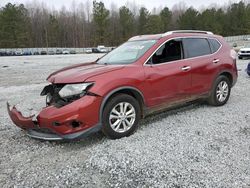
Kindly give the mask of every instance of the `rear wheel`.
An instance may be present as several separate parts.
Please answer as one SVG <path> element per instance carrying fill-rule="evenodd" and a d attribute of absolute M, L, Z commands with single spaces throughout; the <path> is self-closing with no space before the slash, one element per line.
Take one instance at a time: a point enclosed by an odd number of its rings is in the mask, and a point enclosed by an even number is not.
<path fill-rule="evenodd" d="M 141 117 L 141 113 L 140 106 L 137 100 L 133 97 L 129 95 L 125 94 L 119 94 L 110 99 L 104 108 L 103 115 L 103 126 L 102 130 L 104 134 L 113 139 L 120 138 L 122 137 L 131 135 L 136 129 L 138 123 Z"/>
<path fill-rule="evenodd" d="M 208 102 L 210 105 L 217 106 L 221 106 L 225 104 L 228 100 L 230 95 L 231 89 L 231 84 L 229 80 L 226 76 L 222 75 L 216 79 L 213 87 L 209 99 L 208 97 Z"/>

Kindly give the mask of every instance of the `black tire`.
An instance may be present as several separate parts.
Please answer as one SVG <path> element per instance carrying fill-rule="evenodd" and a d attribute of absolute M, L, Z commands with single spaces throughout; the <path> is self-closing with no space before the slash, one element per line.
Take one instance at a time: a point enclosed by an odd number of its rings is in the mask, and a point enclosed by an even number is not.
<path fill-rule="evenodd" d="M 213 86 L 212 90 L 208 99 L 208 103 L 213 106 L 221 106 L 225 104 L 228 100 L 230 96 L 231 90 L 231 85 L 232 85 L 230 81 L 227 76 L 222 75 L 218 77 L 215 81 L 213 85 Z M 219 100 L 217 96 L 217 92 L 219 89 L 219 84 L 221 84 L 222 83 L 226 83 L 228 87 L 228 92 L 224 100 Z"/>
<path fill-rule="evenodd" d="M 237 58 L 242 59 L 244 58 L 240 56 Z"/>
<path fill-rule="evenodd" d="M 141 118 L 141 111 L 140 106 L 137 100 L 133 97 L 129 95 L 125 94 L 120 94 L 113 96 L 107 103 L 104 108 L 102 116 L 103 125 L 102 130 L 105 135 L 112 139 L 116 139 L 131 135 L 136 129 L 139 121 Z M 111 127 L 111 123 L 112 123 L 113 119 L 110 120 L 111 113 L 114 108 L 116 109 L 117 107 L 117 112 L 121 104 L 126 104 L 124 103 L 132 105 L 127 107 L 129 109 L 136 113 L 135 114 L 133 113 L 134 116 L 133 123 L 129 124 L 132 125 L 129 129 L 124 132 L 118 132 L 121 131 L 123 126 L 124 129 L 124 127 L 123 122 L 117 126 L 121 127 L 121 130 L 120 129 L 116 131 Z M 126 119 L 130 121 L 133 119 L 131 118 L 132 119 Z M 114 121 L 119 120 L 115 118 Z M 127 121 L 123 120 L 119 119 L 121 121 Z M 113 124 L 114 126 L 115 122 Z"/>

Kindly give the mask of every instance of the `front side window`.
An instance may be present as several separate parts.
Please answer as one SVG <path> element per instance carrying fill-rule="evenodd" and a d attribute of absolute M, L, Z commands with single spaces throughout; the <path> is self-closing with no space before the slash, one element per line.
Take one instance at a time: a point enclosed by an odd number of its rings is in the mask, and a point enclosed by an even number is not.
<path fill-rule="evenodd" d="M 208 42 L 207 39 L 203 38 L 186 38 L 182 40 L 184 41 L 184 47 L 186 54 L 187 58 L 197 57 L 205 55 L 211 54 L 211 50 Z"/>
<path fill-rule="evenodd" d="M 157 40 L 144 40 L 140 41 L 130 41 L 126 42 L 106 55 L 96 62 L 99 64 L 130 64 L 134 62 L 140 58 L 145 52 L 155 44 Z"/>
<path fill-rule="evenodd" d="M 159 64 L 174 61 L 179 60 L 183 58 L 182 47 L 182 41 L 179 39 L 175 39 L 167 42 L 158 49 L 152 57 L 151 60 L 150 64 Z"/>

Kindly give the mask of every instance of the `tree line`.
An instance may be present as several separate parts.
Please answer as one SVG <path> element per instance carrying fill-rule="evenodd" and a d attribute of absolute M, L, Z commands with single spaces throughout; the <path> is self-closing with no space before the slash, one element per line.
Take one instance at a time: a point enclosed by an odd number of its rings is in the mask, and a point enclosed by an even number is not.
<path fill-rule="evenodd" d="M 135 35 L 161 33 L 171 30 L 186 29 L 191 29 L 208 30 L 220 35 L 227 36 L 246 34 L 250 34 L 250 5 L 249 1 L 242 1 L 221 7 L 212 7 L 202 10 L 197 10 L 192 7 L 188 7 L 180 3 L 174 6 L 171 10 L 167 7 L 163 7 L 158 10 L 155 8 L 150 12 L 146 7 L 138 7 L 134 4 L 120 7 L 118 8 L 113 2 L 110 9 L 106 8 L 105 3 L 96 1 L 90 2 L 89 0 L 84 3 L 77 4 L 73 1 L 70 11 L 64 7 L 59 10 L 48 9 L 45 4 L 40 4 L 35 2 L 24 5 L 22 4 L 13 4 L 9 3 L 0 8 L 0 48 L 48 47 L 89 47 L 99 45 L 116 46 Z"/>

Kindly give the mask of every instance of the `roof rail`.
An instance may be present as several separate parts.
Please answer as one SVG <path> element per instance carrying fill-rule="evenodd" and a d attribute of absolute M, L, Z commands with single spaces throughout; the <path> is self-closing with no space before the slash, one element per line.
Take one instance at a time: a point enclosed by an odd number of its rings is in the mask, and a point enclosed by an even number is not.
<path fill-rule="evenodd" d="M 194 30 L 177 30 L 173 31 L 169 31 L 165 33 L 164 32 L 162 36 L 165 36 L 170 35 L 174 33 L 198 33 L 205 34 L 209 34 L 213 35 L 213 33 L 209 31 Z"/>

